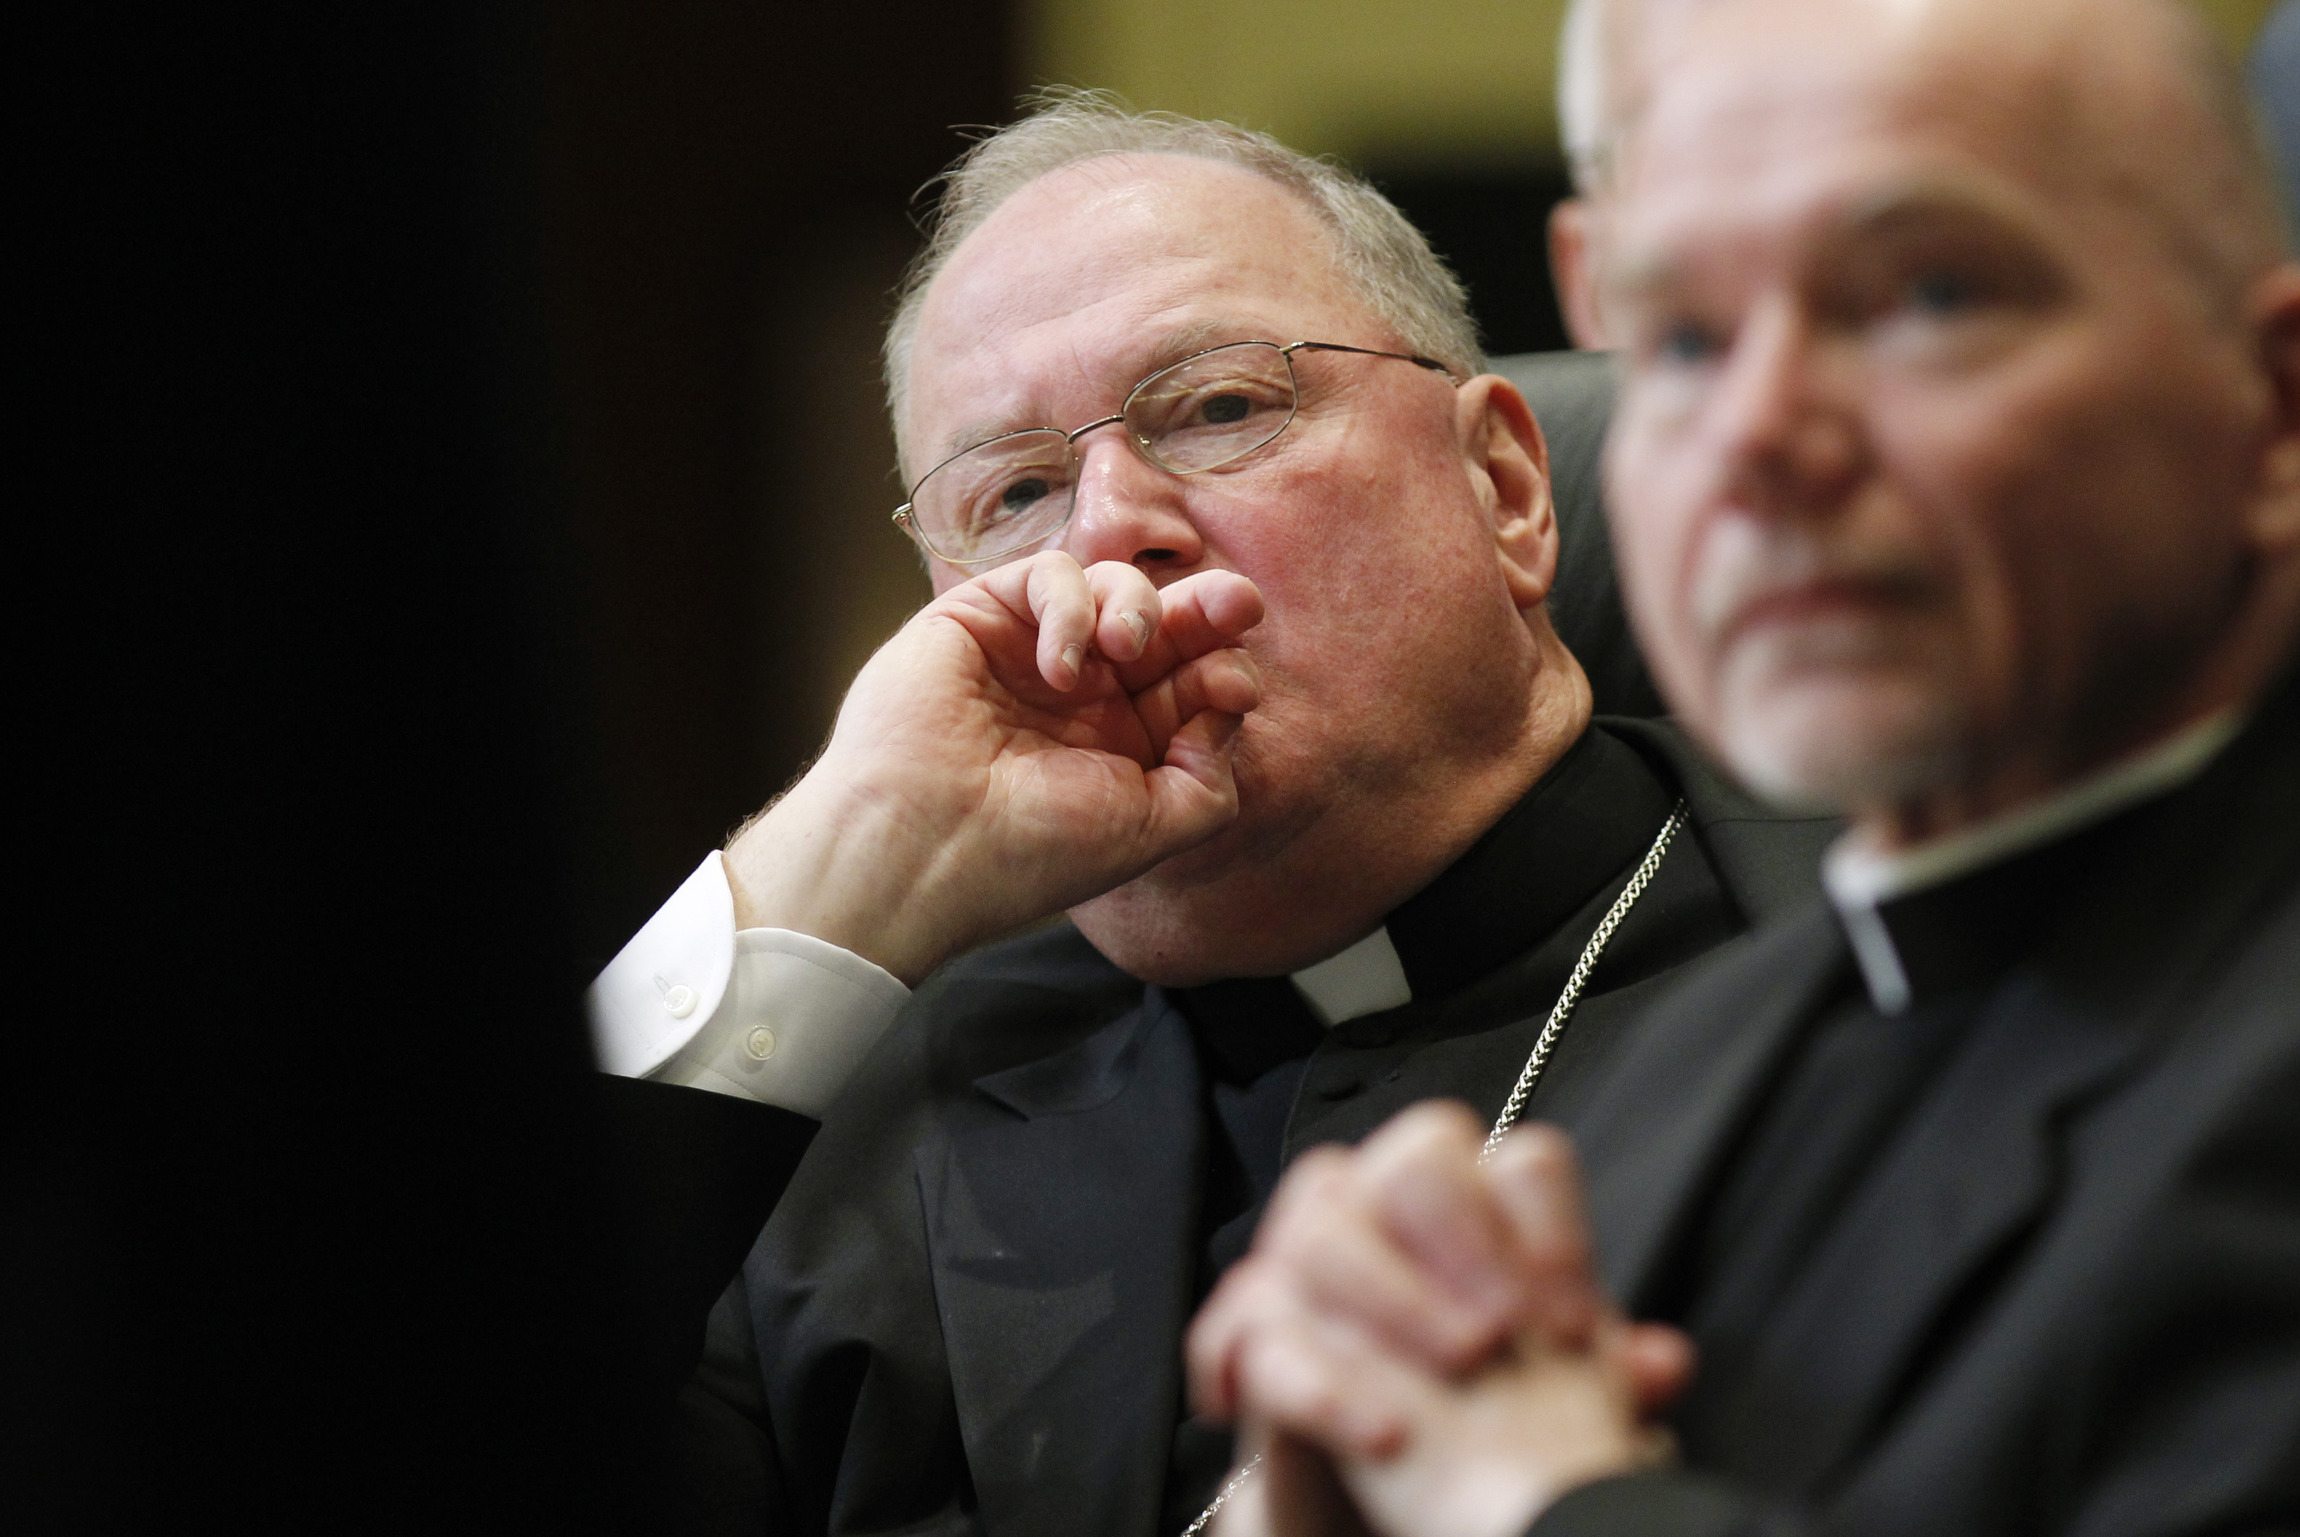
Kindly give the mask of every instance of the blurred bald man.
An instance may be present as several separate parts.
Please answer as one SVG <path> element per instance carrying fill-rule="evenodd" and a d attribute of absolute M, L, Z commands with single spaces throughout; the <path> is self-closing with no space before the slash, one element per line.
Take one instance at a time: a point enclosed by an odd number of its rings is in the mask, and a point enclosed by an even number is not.
<path fill-rule="evenodd" d="M 2235 75 L 2185 6 L 2139 0 L 1632 0 L 1578 19 L 1592 60 L 1577 310 L 1624 358 L 1608 475 L 1625 586 L 1650 661 L 1683 722 L 1747 784 L 1779 802 L 1842 808 L 1853 825 L 1827 861 L 1827 901 L 1712 958 L 1565 1119 L 1573 1141 L 1542 1129 L 1480 1164 L 1476 1124 L 1458 1111 L 1414 1110 L 1357 1150 L 1302 1160 L 1193 1333 L 1194 1390 L 1202 1409 L 1239 1415 L 1266 1461 L 1232 1500 L 1225 1529 L 1407 1534 L 1836 1532 L 2141 1534 L 2300 1531 L 2300 278 Z"/>

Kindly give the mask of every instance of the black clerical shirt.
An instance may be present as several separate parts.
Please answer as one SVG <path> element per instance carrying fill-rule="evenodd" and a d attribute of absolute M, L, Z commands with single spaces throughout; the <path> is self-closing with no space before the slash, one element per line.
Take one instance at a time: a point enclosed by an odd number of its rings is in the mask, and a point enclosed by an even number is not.
<path fill-rule="evenodd" d="M 1893 1014 L 1882 1011 L 1849 961 L 1749 1123 L 1664 1292 L 1661 1314 L 1685 1326 L 1696 1343 L 1701 1371 L 1674 1418 L 1689 1461 L 1787 1498 L 1814 1497 L 1914 1388 L 1931 1340 L 1891 1341 L 1884 1317 L 1905 1312 L 1907 1289 L 1935 1271 L 1926 1250 L 1956 1218 L 1945 1206 L 1971 1185 L 1951 1171 L 2017 1167 L 2028 1126 L 2021 1107 L 2052 1098 L 2056 1080 L 2085 1080 L 2131 1044 L 2113 1035 L 2087 1035 L 2051 1007 L 2052 979 L 2025 962 L 2072 897 L 2111 873 L 2151 811 L 2143 807 L 2079 835 L 1876 907 L 1909 989 Z M 1976 1296 L 2017 1257 L 2030 1233 L 2018 1228 L 1997 1234 L 1994 1251 L 1963 1283 Z M 1944 1298 L 1937 1329 L 1957 1327 L 1958 1299 Z"/>

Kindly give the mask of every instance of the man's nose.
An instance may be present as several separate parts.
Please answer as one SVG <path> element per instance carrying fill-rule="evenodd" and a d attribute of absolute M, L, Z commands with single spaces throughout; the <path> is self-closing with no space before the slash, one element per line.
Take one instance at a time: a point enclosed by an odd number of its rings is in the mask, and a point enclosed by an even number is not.
<path fill-rule="evenodd" d="M 1839 509 L 1869 463 L 1851 358 L 1793 300 L 1763 305 L 1740 327 L 1716 401 L 1714 425 L 1730 499 L 1759 515 L 1795 518 L 1824 517 Z"/>
<path fill-rule="evenodd" d="M 1112 560 L 1133 564 L 1155 579 L 1162 574 L 1180 575 L 1195 567 L 1204 555 L 1203 541 L 1186 511 L 1185 480 L 1144 460 L 1119 426 L 1081 440 L 1076 500 L 1062 546 L 1083 565 Z"/>

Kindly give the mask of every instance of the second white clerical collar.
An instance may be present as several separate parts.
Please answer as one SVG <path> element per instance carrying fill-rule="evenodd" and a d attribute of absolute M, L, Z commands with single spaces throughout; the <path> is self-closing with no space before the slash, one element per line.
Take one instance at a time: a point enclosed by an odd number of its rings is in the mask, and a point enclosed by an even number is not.
<path fill-rule="evenodd" d="M 1856 830 L 1832 844 L 1823 861 L 1823 884 L 1846 929 L 1870 993 L 1881 1013 L 1897 1014 L 1907 1007 L 1910 995 L 1908 980 L 1877 909 L 1880 904 L 1940 885 L 2061 838 L 2196 777 L 2240 731 L 2244 716 L 2233 708 L 2213 716 L 2144 751 L 2101 770 L 2049 796 L 1965 830 L 1903 850 L 1879 851 Z"/>
<path fill-rule="evenodd" d="M 1293 986 L 1321 1024 L 1330 1027 L 1369 1014 L 1404 1005 L 1412 1000 L 1412 992 L 1401 960 L 1384 926 L 1324 961 L 1290 974 Z"/>

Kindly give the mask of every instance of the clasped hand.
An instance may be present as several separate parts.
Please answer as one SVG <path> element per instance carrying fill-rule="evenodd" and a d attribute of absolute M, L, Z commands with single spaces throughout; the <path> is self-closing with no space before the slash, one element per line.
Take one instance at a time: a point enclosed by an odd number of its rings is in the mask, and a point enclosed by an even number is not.
<path fill-rule="evenodd" d="M 1222 831 L 1238 813 L 1231 747 L 1243 716 L 1260 702 L 1259 673 L 1237 641 L 1263 617 L 1260 595 L 1248 579 L 1220 569 L 1198 572 L 1158 589 L 1137 568 L 1115 561 L 1083 569 L 1067 555 L 1050 551 L 985 573 L 926 604 L 861 670 L 843 705 L 831 738 L 812 769 L 727 849 L 739 925 L 792 928 L 844 946 L 913 984 L 951 954 L 1102 893 Z"/>
<path fill-rule="evenodd" d="M 1278 1187 L 1248 1256 L 1229 1271 L 1194 1324 L 1187 1346 L 1194 1408 L 1240 1426 L 1240 1461 L 1258 1452 L 1264 1462 L 1224 1507 L 1212 1537 L 1306 1537 L 1373 1532 L 1385 1537 L 1515 1537 L 1558 1496 L 1583 1483 L 1665 1460 L 1670 1442 L 1653 1418 L 1690 1380 L 1691 1347 L 1675 1329 L 1628 1321 L 1596 1280 L 1574 1155 L 1563 1133 L 1539 1125 L 1512 1131 L 1488 1163 L 1478 1162 L 1483 1130 L 1460 1105 L 1431 1103 L 1405 1111 L 1358 1149 L 1316 1148 L 1299 1158 Z"/>

